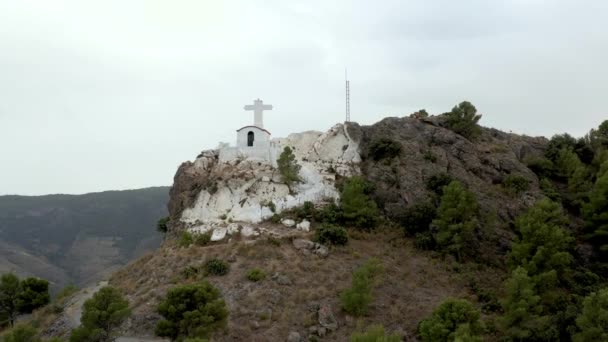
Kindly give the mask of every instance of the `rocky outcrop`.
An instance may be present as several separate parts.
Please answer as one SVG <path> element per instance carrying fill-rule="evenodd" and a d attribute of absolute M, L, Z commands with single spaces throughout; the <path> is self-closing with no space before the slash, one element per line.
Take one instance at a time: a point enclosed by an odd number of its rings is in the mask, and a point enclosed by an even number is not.
<path fill-rule="evenodd" d="M 314 131 L 292 134 L 286 138 L 274 139 L 273 144 L 280 147 L 290 146 L 293 150 L 298 164 L 301 166 L 300 175 L 303 181 L 290 188 L 284 183 L 273 162 L 249 157 L 239 157 L 232 160 L 221 161 L 217 150 L 203 151 L 194 162 L 186 162 L 181 165 L 176 173 L 170 195 L 169 209 L 173 224 L 173 230 L 184 228 L 199 232 L 203 232 L 225 226 L 231 222 L 258 223 L 269 218 L 275 213 L 301 205 L 307 201 L 317 202 L 337 199 L 339 194 L 335 186 L 336 177 L 360 173 L 358 166 L 360 161 L 358 141 L 352 138 L 344 125 L 339 124 L 324 133 Z M 306 230 L 310 227 L 300 226 L 299 230 Z"/>

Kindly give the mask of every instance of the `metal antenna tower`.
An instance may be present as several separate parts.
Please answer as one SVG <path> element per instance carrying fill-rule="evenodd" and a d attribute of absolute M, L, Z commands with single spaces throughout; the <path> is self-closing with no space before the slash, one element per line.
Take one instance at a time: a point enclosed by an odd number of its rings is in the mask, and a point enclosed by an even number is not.
<path fill-rule="evenodd" d="M 347 74 L 347 70 L 345 68 L 345 72 L 346 92 L 346 121 L 344 122 L 350 122 L 351 118 L 350 117 L 350 87 L 348 78 Z"/>

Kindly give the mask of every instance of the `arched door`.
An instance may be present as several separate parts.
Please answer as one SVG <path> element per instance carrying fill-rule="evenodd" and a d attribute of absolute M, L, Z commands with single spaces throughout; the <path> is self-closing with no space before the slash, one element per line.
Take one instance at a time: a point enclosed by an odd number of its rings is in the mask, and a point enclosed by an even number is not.
<path fill-rule="evenodd" d="M 254 132 L 250 131 L 247 136 L 247 146 L 252 147 L 254 142 Z"/>

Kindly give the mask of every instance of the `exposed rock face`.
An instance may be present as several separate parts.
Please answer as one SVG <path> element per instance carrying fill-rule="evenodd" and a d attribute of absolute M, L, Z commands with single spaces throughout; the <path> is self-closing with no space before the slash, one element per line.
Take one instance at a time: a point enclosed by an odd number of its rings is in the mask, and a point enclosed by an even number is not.
<path fill-rule="evenodd" d="M 360 135 L 360 152 L 365 162 L 361 164 L 363 174 L 376 185 L 375 198 L 389 216 L 397 214 L 405 207 L 428 197 L 430 192 L 426 189 L 426 182 L 431 176 L 441 173 L 446 173 L 459 180 L 476 194 L 482 208 L 488 213 L 497 213 L 501 218 L 510 219 L 541 196 L 538 186 L 538 178 L 523 162 L 525 158 L 542 154 L 548 141 L 544 138 L 535 138 L 506 133 L 493 129 L 482 128 L 482 136 L 473 143 L 443 126 L 443 116 L 419 119 L 411 118 L 387 118 L 371 126 L 360 126 L 356 124 L 349 124 L 349 132 Z M 374 161 L 368 154 L 370 144 L 380 138 L 388 138 L 397 142 L 402 148 L 400 155 L 392 160 Z M 521 196 L 516 198 L 507 194 L 499 187 L 505 176 L 515 174 L 525 177 L 530 183 L 530 190 Z"/>
<path fill-rule="evenodd" d="M 175 175 L 169 207 L 172 220 L 187 229 L 202 232 L 226 225 L 229 221 L 257 223 L 272 216 L 276 212 L 302 205 L 306 201 L 318 202 L 325 200 L 336 200 L 339 196 L 334 184 L 337 176 L 349 176 L 360 172 L 358 166 L 360 161 L 358 141 L 352 139 L 344 125 L 338 124 L 325 133 L 312 131 L 289 135 L 287 138 L 274 139 L 273 143 L 281 147 L 290 146 L 293 150 L 297 161 L 301 166 L 300 175 L 303 181 L 291 189 L 282 182 L 280 174 L 270 161 L 252 158 L 239 158 L 222 162 L 218 157 L 218 150 L 203 151 L 194 162 L 186 162 L 182 164 Z"/>

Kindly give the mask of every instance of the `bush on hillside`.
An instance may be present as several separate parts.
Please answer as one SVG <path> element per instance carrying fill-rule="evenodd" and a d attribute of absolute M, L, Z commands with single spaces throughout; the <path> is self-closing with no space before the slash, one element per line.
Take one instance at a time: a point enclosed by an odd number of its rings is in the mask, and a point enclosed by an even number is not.
<path fill-rule="evenodd" d="M 20 286 L 20 291 L 17 298 L 19 312 L 24 313 L 32 313 L 36 309 L 44 306 L 50 303 L 49 282 L 38 278 L 30 277 L 21 281 Z"/>
<path fill-rule="evenodd" d="M 397 219 L 402 228 L 403 228 L 406 235 L 414 235 L 418 233 L 424 232 L 429 230 L 429 226 L 436 217 L 437 209 L 433 203 L 429 201 L 422 201 L 404 209 L 402 213 L 399 213 Z"/>
<path fill-rule="evenodd" d="M 559 156 L 561 150 L 565 149 L 574 150 L 576 143 L 576 139 L 566 133 L 567 134 L 554 135 L 550 140 L 545 151 L 545 157 L 552 162 L 556 162 Z"/>
<path fill-rule="evenodd" d="M 576 324 L 579 330 L 579 331 L 572 336 L 572 340 L 575 342 L 600 341 L 608 341 L 608 288 L 605 288 L 597 292 L 592 293 L 584 299 L 582 312 L 579 315 L 576 320 Z"/>
<path fill-rule="evenodd" d="M 5 274 L 0 277 L 0 318 L 3 318 L 11 326 L 13 326 L 19 312 L 18 308 L 19 304 L 18 298 L 21 288 L 19 278 L 10 272 L 9 274 Z"/>
<path fill-rule="evenodd" d="M 370 229 L 374 228 L 379 219 L 379 212 L 376 204 L 369 195 L 372 191 L 372 185 L 359 176 L 354 176 L 346 179 L 341 192 L 341 200 L 340 204 L 345 222 L 360 228 Z"/>
<path fill-rule="evenodd" d="M 32 326 L 28 324 L 19 324 L 7 332 L 3 335 L 1 340 L 4 342 L 41 342 L 41 339 L 37 337 L 38 333 L 36 329 Z"/>
<path fill-rule="evenodd" d="M 317 212 L 317 217 L 318 221 L 329 224 L 338 224 L 344 222 L 344 217 L 342 209 L 337 205 L 332 202 L 325 206 Z"/>
<path fill-rule="evenodd" d="M 168 217 L 164 217 L 160 219 L 159 219 L 157 223 L 157 231 L 161 232 L 162 233 L 166 233 L 168 229 L 168 223 L 170 220 L 170 218 Z"/>
<path fill-rule="evenodd" d="M 443 195 L 443 188 L 451 183 L 455 179 L 446 173 L 439 173 L 430 177 L 426 182 L 426 188 L 431 191 L 440 196 Z"/>
<path fill-rule="evenodd" d="M 418 329 L 421 340 L 425 342 L 450 341 L 482 341 L 481 336 L 484 331 L 483 323 L 479 321 L 480 315 L 479 310 L 466 300 L 460 299 L 448 299 L 435 309 L 430 317 L 420 322 Z"/>
<path fill-rule="evenodd" d="M 391 139 L 387 138 L 381 138 L 374 141 L 370 144 L 369 150 L 369 154 L 373 160 L 377 161 L 385 159 L 391 159 L 396 157 L 400 154 L 402 149 L 401 145 L 397 142 Z"/>
<path fill-rule="evenodd" d="M 226 275 L 229 272 L 230 266 L 228 263 L 222 260 L 217 258 L 215 258 L 208 260 L 205 264 L 205 270 L 207 275 L 211 275 L 220 276 Z"/>
<path fill-rule="evenodd" d="M 257 282 L 262 280 L 266 277 L 266 273 L 262 270 L 258 268 L 248 270 L 246 275 L 247 279 L 253 282 Z"/>
<path fill-rule="evenodd" d="M 387 334 L 383 326 L 381 325 L 372 325 L 363 332 L 356 332 L 352 334 L 350 338 L 350 342 L 399 342 L 403 339 L 397 334 Z"/>
<path fill-rule="evenodd" d="M 481 135 L 481 129 L 478 125 L 478 121 L 481 119 L 481 115 L 477 115 L 477 109 L 469 101 L 464 101 L 453 108 L 451 112 L 446 113 L 447 119 L 446 124 L 449 129 L 462 136 L 470 140 L 474 139 Z"/>
<path fill-rule="evenodd" d="M 526 178 L 520 175 L 511 174 L 504 178 L 502 182 L 504 188 L 508 191 L 513 194 L 518 195 L 525 192 L 529 190 L 530 186 L 530 181 Z"/>
<path fill-rule="evenodd" d="M 219 291 L 207 281 L 196 284 L 186 285 L 179 286 L 169 290 L 165 298 L 158 306 L 158 313 L 164 317 L 156 324 L 155 335 L 162 337 L 167 337 L 174 341 L 186 338 L 209 338 L 213 332 L 227 326 L 228 310 L 224 301 Z"/>
<path fill-rule="evenodd" d="M 342 227 L 330 224 L 323 224 L 315 230 L 315 241 L 316 241 L 322 244 L 339 245 L 346 245 L 348 241 L 348 235 L 346 230 Z"/>
<path fill-rule="evenodd" d="M 475 238 L 474 232 L 478 224 L 478 212 L 479 208 L 475 195 L 464 188 L 459 181 L 454 181 L 444 188 L 444 192 L 441 198 L 441 202 L 437 212 L 437 217 L 432 224 L 438 229 L 434 235 L 437 246 L 449 253 L 453 253 L 460 260 L 465 251 L 472 252 Z"/>
<path fill-rule="evenodd" d="M 554 170 L 554 166 L 552 161 L 547 158 L 543 157 L 530 157 L 525 160 L 527 167 L 531 170 L 540 178 L 545 178 L 552 177 Z"/>
<path fill-rule="evenodd" d="M 193 237 L 193 243 L 199 246 L 204 246 L 208 245 L 211 241 L 211 239 L 212 233 L 210 232 L 206 232 L 208 233 L 196 234 Z"/>
<path fill-rule="evenodd" d="M 73 331 L 70 337 L 70 342 L 109 341 L 114 340 L 114 330 L 122 324 L 131 313 L 128 302 L 122 295 L 118 289 L 108 286 L 102 288 L 84 303 L 81 319 L 81 326 Z"/>
<path fill-rule="evenodd" d="M 376 259 L 370 259 L 368 261 L 353 272 L 352 284 L 351 287 L 343 291 L 340 295 L 340 300 L 343 310 L 352 315 L 361 316 L 367 313 L 368 308 L 373 299 L 373 288 L 378 280 L 378 278 L 383 271 L 383 267 L 380 261 Z"/>
<path fill-rule="evenodd" d="M 186 248 L 193 244 L 194 240 L 193 236 L 190 232 L 186 231 L 183 231 L 180 236 L 179 240 L 178 241 L 178 246 L 184 248 Z"/>
<path fill-rule="evenodd" d="M 585 226 L 587 234 L 587 238 L 595 247 L 599 252 L 603 262 L 608 260 L 608 174 L 606 171 L 602 176 L 597 179 L 593 188 L 589 195 L 589 202 L 583 206 L 583 216 L 585 220 Z M 607 161 L 604 165 L 608 165 Z"/>
<path fill-rule="evenodd" d="M 432 250 L 436 248 L 436 243 L 434 239 L 433 234 L 429 231 L 425 231 L 427 232 L 416 233 L 415 236 L 414 244 L 415 248 L 422 250 Z"/>
<path fill-rule="evenodd" d="M 282 177 L 283 182 L 290 187 L 295 183 L 301 182 L 301 177 L 300 179 L 299 173 L 301 166 L 296 162 L 296 158 L 292 150 L 289 146 L 286 146 L 281 154 L 277 160 L 278 170 Z"/>

